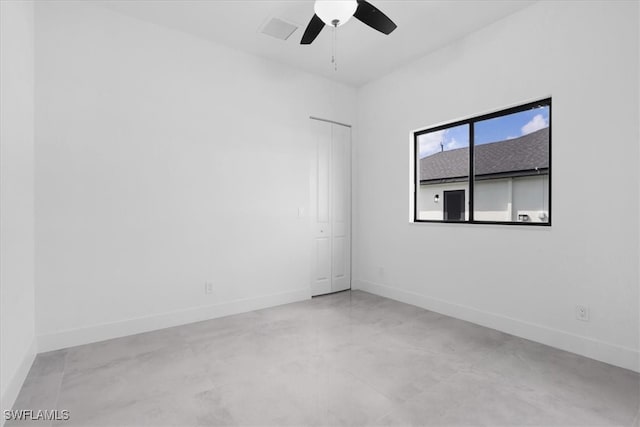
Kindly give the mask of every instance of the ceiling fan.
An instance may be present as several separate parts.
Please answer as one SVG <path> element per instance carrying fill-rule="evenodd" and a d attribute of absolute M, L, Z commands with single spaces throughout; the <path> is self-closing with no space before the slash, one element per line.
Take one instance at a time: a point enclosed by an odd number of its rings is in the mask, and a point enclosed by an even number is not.
<path fill-rule="evenodd" d="M 315 0 L 314 9 L 315 14 L 309 23 L 302 37 L 300 44 L 311 44 L 326 25 L 332 26 L 336 28 L 346 23 L 352 16 L 374 29 L 387 35 L 397 28 L 396 24 L 382 12 L 365 0 Z"/>

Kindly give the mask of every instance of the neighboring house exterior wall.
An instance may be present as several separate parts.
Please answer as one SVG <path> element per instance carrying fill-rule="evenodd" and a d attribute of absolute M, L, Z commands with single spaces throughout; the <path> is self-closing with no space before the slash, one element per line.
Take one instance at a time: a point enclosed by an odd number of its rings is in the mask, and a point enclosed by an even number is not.
<path fill-rule="evenodd" d="M 465 190 L 465 204 L 468 204 L 469 198 L 467 182 L 455 182 L 455 183 L 420 185 L 417 202 L 418 210 L 418 218 L 422 220 L 444 220 L 444 191 Z M 465 220 L 469 220 L 468 209 L 465 212 Z M 436 204 L 434 197 L 437 193 L 439 196 L 439 200 Z"/>
<path fill-rule="evenodd" d="M 518 215 L 526 213 L 529 217 L 529 222 L 548 222 L 549 207 L 548 204 L 549 196 L 548 192 L 549 184 L 548 175 L 513 178 L 513 212 L 512 217 L 514 221 L 518 221 Z"/>
<path fill-rule="evenodd" d="M 475 208 L 474 219 L 482 221 L 519 221 L 518 215 L 526 214 L 529 218 L 527 222 L 548 222 L 548 175 L 544 175 L 498 179 L 482 181 L 476 181 L 474 186 L 475 196 L 474 200 Z M 468 187 L 467 182 L 457 182 L 442 184 L 424 184 L 420 186 L 417 203 L 418 209 L 418 218 L 424 220 L 444 220 L 444 191 L 465 190 L 465 205 L 469 202 Z M 435 194 L 439 194 L 439 202 L 435 203 L 434 198 Z M 465 213 L 465 220 L 469 219 L 468 209 Z"/>
<path fill-rule="evenodd" d="M 474 219 L 484 221 L 512 221 L 512 208 L 513 210 L 512 196 L 513 182 L 511 178 L 500 179 L 477 182 L 474 185 L 475 196 L 474 201 Z"/>

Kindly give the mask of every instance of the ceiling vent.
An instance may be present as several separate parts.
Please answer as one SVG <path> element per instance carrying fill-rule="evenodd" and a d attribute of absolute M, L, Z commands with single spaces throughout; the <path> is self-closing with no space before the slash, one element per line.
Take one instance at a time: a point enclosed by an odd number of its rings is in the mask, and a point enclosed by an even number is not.
<path fill-rule="evenodd" d="M 295 30 L 299 27 L 296 25 L 278 18 L 272 18 L 263 26 L 260 32 L 262 33 L 281 40 L 287 40 Z"/>

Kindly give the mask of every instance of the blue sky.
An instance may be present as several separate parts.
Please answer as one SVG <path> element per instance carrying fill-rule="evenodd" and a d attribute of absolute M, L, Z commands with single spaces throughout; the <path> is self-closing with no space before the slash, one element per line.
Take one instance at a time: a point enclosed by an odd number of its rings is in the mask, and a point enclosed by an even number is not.
<path fill-rule="evenodd" d="M 515 138 L 538 130 L 547 127 L 549 122 L 549 107 L 546 106 L 488 120 L 477 122 L 475 126 L 475 143 L 478 145 Z M 420 150 L 420 158 L 437 153 L 441 150 L 441 143 L 445 151 L 469 146 L 468 125 L 462 125 L 456 127 L 420 135 L 418 139 Z"/>

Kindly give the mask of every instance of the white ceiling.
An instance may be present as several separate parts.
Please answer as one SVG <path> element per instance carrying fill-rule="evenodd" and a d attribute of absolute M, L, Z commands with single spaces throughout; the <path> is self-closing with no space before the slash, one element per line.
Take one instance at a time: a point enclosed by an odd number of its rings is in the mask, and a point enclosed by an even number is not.
<path fill-rule="evenodd" d="M 334 71 L 331 62 L 332 29 L 327 26 L 312 44 L 303 46 L 298 43 L 313 13 L 313 1 L 307 0 L 270 1 L 265 0 L 127 0 L 105 2 L 106 7 L 124 14 L 185 32 L 336 80 L 354 86 L 360 86 L 436 49 L 532 4 L 534 0 L 449 0 L 441 1 L 419 0 L 369 0 L 399 26 L 391 35 L 386 36 L 353 19 L 337 29 L 338 70 Z M 282 41 L 260 33 L 262 27 L 272 16 L 284 19 L 300 26 L 287 41 Z"/>

